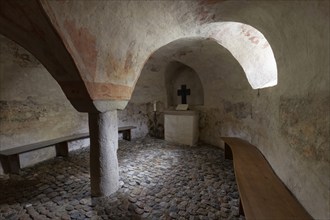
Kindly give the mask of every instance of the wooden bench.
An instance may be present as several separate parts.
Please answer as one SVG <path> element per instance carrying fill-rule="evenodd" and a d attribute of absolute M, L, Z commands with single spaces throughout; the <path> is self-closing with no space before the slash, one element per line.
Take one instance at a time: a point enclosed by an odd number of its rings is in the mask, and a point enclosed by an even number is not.
<path fill-rule="evenodd" d="M 120 127 L 118 128 L 118 132 L 123 134 L 123 139 L 130 141 L 131 139 L 131 130 L 137 128 L 134 126 L 123 126 L 125 127 Z"/>
<path fill-rule="evenodd" d="M 281 181 L 274 172 L 268 162 L 257 148 L 251 144 L 239 138 L 226 137 L 222 137 L 222 139 L 225 143 L 225 159 L 233 159 L 235 174 L 236 179 L 240 196 L 240 214 L 243 214 L 247 220 L 252 219 L 258 219 L 262 220 L 267 219 L 280 220 L 287 219 L 294 220 L 312 219 L 312 218 Z"/>
<path fill-rule="evenodd" d="M 14 173 L 18 174 L 20 170 L 20 163 L 19 156 L 20 154 L 40 149 L 52 146 L 55 146 L 56 156 L 61 156 L 68 157 L 68 142 L 71 141 L 87 138 L 89 137 L 89 133 L 80 133 L 82 134 L 77 134 L 64 137 L 36 143 L 22 146 L 1 151 L 0 152 L 0 159 L 3 169 L 5 173 Z M 123 139 L 130 141 L 131 139 L 131 130 L 137 127 L 133 126 L 127 126 L 123 127 L 118 127 L 118 132 L 123 134 Z"/>
<path fill-rule="evenodd" d="M 82 134 L 77 134 L 55 139 L 36 143 L 22 146 L 1 151 L 0 152 L 0 158 L 4 172 L 7 173 L 14 173 L 18 174 L 20 170 L 20 165 L 19 154 L 28 152 L 44 148 L 46 147 L 55 146 L 56 152 L 56 156 L 64 156 L 64 157 L 68 156 L 68 141 L 72 141 L 87 138 L 89 137 L 89 133 L 80 133 Z"/>

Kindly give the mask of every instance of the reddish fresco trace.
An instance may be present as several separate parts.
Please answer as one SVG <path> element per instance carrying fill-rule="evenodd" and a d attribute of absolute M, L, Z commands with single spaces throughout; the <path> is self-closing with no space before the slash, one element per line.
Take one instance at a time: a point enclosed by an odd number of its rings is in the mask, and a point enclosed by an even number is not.
<path fill-rule="evenodd" d="M 254 36 L 252 37 L 249 38 L 249 39 L 252 43 L 257 44 L 259 43 L 259 41 L 258 37 Z"/>
<path fill-rule="evenodd" d="M 86 66 L 87 74 L 91 76 L 92 80 L 93 81 L 94 81 L 96 77 L 97 55 L 98 53 L 96 47 L 96 37 L 90 33 L 88 29 L 82 27 L 78 28 L 75 23 L 76 22 L 72 21 L 67 20 L 64 22 L 64 26 L 71 38 L 72 42 L 74 45 L 82 60 L 82 65 Z"/>
<path fill-rule="evenodd" d="M 134 47 L 136 43 L 135 41 L 132 41 L 129 46 L 126 53 L 126 58 L 124 68 L 124 72 L 128 73 L 132 68 L 133 62 Z"/>
<path fill-rule="evenodd" d="M 270 46 L 268 42 L 265 42 L 262 47 L 264 49 Z"/>
<path fill-rule="evenodd" d="M 196 21 L 199 21 L 201 24 L 206 23 L 208 22 L 206 21 L 213 20 L 215 18 L 215 14 L 207 9 L 207 7 L 202 6 L 197 9 L 197 14 Z"/>
<path fill-rule="evenodd" d="M 259 38 L 257 36 L 253 36 L 253 31 L 251 30 L 247 30 L 243 25 L 242 28 L 242 34 L 247 37 L 250 37 L 248 38 L 252 43 L 257 44 L 259 43 Z"/>
<path fill-rule="evenodd" d="M 97 83 L 85 82 L 86 85 L 91 96 L 95 100 L 102 100 L 106 99 L 113 100 L 129 100 L 131 96 L 132 90 L 132 88 L 128 86 L 121 85 L 117 85 L 112 83 Z"/>

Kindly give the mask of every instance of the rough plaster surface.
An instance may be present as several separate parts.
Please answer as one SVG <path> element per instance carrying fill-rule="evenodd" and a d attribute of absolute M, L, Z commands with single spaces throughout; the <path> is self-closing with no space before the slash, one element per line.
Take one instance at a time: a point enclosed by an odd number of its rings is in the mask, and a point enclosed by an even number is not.
<path fill-rule="evenodd" d="M 167 43 L 185 37 L 199 37 L 212 39 L 230 50 L 246 71 L 247 76 L 253 88 L 261 88 L 276 84 L 277 77 L 275 61 L 271 48 L 263 35 L 253 27 L 244 24 L 224 22 L 213 23 L 216 16 L 212 7 L 208 2 L 202 1 L 125 1 L 121 2 L 117 1 L 64 1 L 60 2 L 41 0 L 42 6 L 70 53 L 93 100 L 116 99 L 129 99 L 145 62 L 151 53 Z M 104 28 L 108 21 L 112 21 L 112 28 Z M 90 16 L 98 18 L 90 20 Z"/>
<path fill-rule="evenodd" d="M 98 111 L 90 100 L 129 100 L 135 84 L 146 61 L 152 52 L 165 44 L 181 38 L 190 37 L 210 38 L 227 48 L 242 65 L 253 88 L 258 88 L 275 85 L 277 77 L 276 67 L 271 49 L 267 41 L 261 33 L 251 26 L 239 23 L 229 22 L 215 22 L 216 15 L 212 6 L 209 2 L 201 1 L 188 2 L 184 1 L 163 1 L 159 2 L 141 1 L 61 1 L 31 0 L 30 3 L 14 0 L 10 2 L 2 2 L 0 17 L 1 33 L 17 41 L 36 55 L 59 83 L 67 96 L 78 111 Z M 104 28 L 109 20 L 113 22 L 112 28 Z M 15 16 L 16 13 L 25 15 L 26 19 L 22 16 Z M 91 19 L 86 14 L 99 19 Z M 106 110 L 112 110 L 115 105 L 111 104 L 111 108 Z M 143 22 L 151 19 L 153 22 Z M 160 14 L 163 19 L 158 19 Z M 121 20 L 121 16 L 127 18 Z M 22 23 L 29 27 L 27 29 Z"/>
<path fill-rule="evenodd" d="M 328 115 L 329 111 L 330 97 L 315 96 L 313 97 L 298 97 L 300 96 L 286 97 L 281 96 L 280 99 L 279 113 L 281 133 L 286 139 L 287 143 L 289 143 L 289 147 L 298 152 L 307 159 L 315 159 L 319 161 L 330 162 L 329 153 L 330 153 L 329 142 L 329 120 L 326 116 Z M 317 114 L 314 113 L 316 109 Z"/>
<path fill-rule="evenodd" d="M 0 35 L 0 133 L 0 150 L 4 150 L 10 148 L 61 137 L 81 132 L 87 132 L 88 126 L 87 115 L 82 113 L 78 113 L 72 106 L 65 96 L 57 83 L 39 61 L 27 51 L 15 43 Z M 23 167 L 33 164 L 54 156 L 54 149 L 51 147 L 34 152 L 28 153 L 20 155 L 21 163 Z"/>
<path fill-rule="evenodd" d="M 236 22 L 214 22 L 214 23 L 203 25 L 202 32 L 206 33 L 216 40 L 221 45 L 230 51 L 243 68 L 247 78 L 253 89 L 265 88 L 277 85 L 277 67 L 273 52 L 270 45 L 264 35 L 252 26 Z"/>
<path fill-rule="evenodd" d="M 277 63 L 279 78 L 278 85 L 272 88 L 259 90 L 251 90 L 244 74 L 244 70 L 230 52 L 208 40 L 188 38 L 173 42 L 161 48 L 152 55 L 144 67 L 133 94 L 132 99 L 138 102 L 155 100 L 166 100 L 166 89 L 164 77 L 166 66 L 173 61 L 179 61 L 189 66 L 195 70 L 201 79 L 204 90 L 204 106 L 195 107 L 200 113 L 200 140 L 223 147 L 220 136 L 235 136 L 243 138 L 255 144 L 263 153 L 277 174 L 300 202 L 315 219 L 326 219 L 330 218 L 329 201 L 329 152 L 329 119 L 329 83 L 329 11 L 324 8 L 329 8 L 329 4 L 324 2 L 269 3 L 261 2 L 256 5 L 249 3 L 243 3 L 245 7 L 233 2 L 226 2 L 215 9 L 218 13 L 215 19 L 221 19 L 241 21 L 257 28 L 266 36 L 274 52 Z M 314 17 L 312 22 L 308 17 Z M 160 96 L 161 91 L 165 96 Z"/>
<path fill-rule="evenodd" d="M 38 0 L 24 1 L 0 1 L 0 33 L 16 42 L 32 53 L 47 69 L 60 85 L 65 94 L 77 110 L 82 111 L 90 111 L 95 110 L 86 87 L 83 82 L 76 66 L 60 37 L 51 24 L 47 16 Z"/>
<path fill-rule="evenodd" d="M 166 88 L 163 74 L 167 64 L 174 60 L 189 66 L 197 72 L 204 88 L 204 106 L 200 107 L 201 115 L 201 140 L 221 145 L 218 138 L 223 135 L 239 136 L 250 141 L 259 147 L 278 175 L 311 215 L 317 219 L 330 219 L 329 172 L 329 49 L 329 1 L 227 1 L 223 2 L 209 1 L 91 1 L 42 1 L 42 5 L 67 48 L 75 63 L 91 97 L 96 100 L 109 99 L 128 100 L 136 83 L 131 102 L 141 104 L 151 103 L 155 100 L 167 106 Z M 250 25 L 260 31 L 267 40 L 273 51 L 277 63 L 278 75 L 278 83 L 277 87 L 256 91 L 251 90 L 245 75 L 243 66 L 233 57 L 234 53 L 221 47 L 218 43 L 221 39 L 212 39 L 212 32 L 203 32 L 203 27 L 225 21 L 234 21 Z M 252 45 L 257 39 L 246 36 L 249 32 L 241 32 Z"/>

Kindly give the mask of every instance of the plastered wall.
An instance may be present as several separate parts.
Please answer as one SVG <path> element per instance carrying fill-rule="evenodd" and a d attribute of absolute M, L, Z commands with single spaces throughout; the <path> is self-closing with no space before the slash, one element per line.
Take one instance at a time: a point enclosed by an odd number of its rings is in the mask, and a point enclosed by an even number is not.
<path fill-rule="evenodd" d="M 167 64 L 173 60 L 181 62 L 195 70 L 201 80 L 204 90 L 204 105 L 195 107 L 200 113 L 200 140 L 223 148 L 220 136 L 235 136 L 248 140 L 259 148 L 271 165 L 276 173 L 297 199 L 315 219 L 328 219 L 330 215 L 329 174 L 330 143 L 329 136 L 330 119 L 329 62 L 329 30 L 323 13 L 314 14 L 314 20 L 310 22 L 307 15 L 318 10 L 318 6 L 300 6 L 297 17 L 287 13 L 289 22 L 281 24 L 281 33 L 274 33 L 272 46 L 277 61 L 278 73 L 278 86 L 259 90 L 252 90 L 240 65 L 228 51 L 207 40 L 193 42 L 189 45 L 183 43 L 190 52 L 183 56 L 178 54 L 183 54 L 179 44 L 172 48 L 168 45 L 154 54 L 152 59 L 147 62 L 136 85 L 133 97 L 141 95 L 143 86 L 148 85 L 145 89 L 149 93 L 144 93 L 144 101 L 150 101 L 155 99 L 166 100 L 166 86 L 160 87 Z M 291 27 L 300 24 L 300 29 Z M 160 93 L 165 95 L 160 98 Z"/>
<path fill-rule="evenodd" d="M 83 113 L 78 113 L 72 106 L 65 96 L 58 84 L 34 56 L 14 42 L 0 35 L 0 134 L 0 150 L 6 149 L 65 136 L 81 132 L 88 132 L 88 127 L 87 114 Z M 24 167 L 54 156 L 56 151 L 52 147 L 20 155 L 21 166 Z M 75 145 L 87 145 L 88 141 L 84 143 L 79 142 Z M 2 172 L 2 168 L 0 164 L 0 175 Z"/>
<path fill-rule="evenodd" d="M 75 133 L 88 132 L 88 113 L 78 113 L 72 106 L 57 83 L 45 68 L 34 56 L 16 43 L 1 35 L 0 36 L 0 139 L 0 151 L 11 148 L 70 135 Z M 132 131 L 132 138 L 144 137 L 149 134 L 149 128 L 153 129 L 154 121 L 152 104 L 139 104 L 129 103 L 126 109 L 118 112 L 119 126 L 125 126 L 132 125 L 138 127 Z M 27 167 L 55 156 L 55 151 L 54 147 L 47 148 L 22 154 L 20 156 L 21 167 Z M 70 150 L 79 149 L 77 148 L 89 146 L 89 139 L 85 139 L 68 143 Z M 4 174 L 2 168 L 0 163 L 0 174 Z"/>
<path fill-rule="evenodd" d="M 164 73 L 167 64 L 172 61 L 178 61 L 192 68 L 198 74 L 204 89 L 204 105 L 199 107 L 200 115 L 200 140 L 222 147 L 220 136 L 238 136 L 255 144 L 262 152 L 280 178 L 312 216 L 316 219 L 330 219 L 329 148 L 329 112 L 329 1 L 226 1 L 219 4 L 215 1 L 188 2 L 184 1 L 174 4 L 164 1 L 160 4 L 153 2 L 146 2 L 143 8 L 140 3 L 126 1 L 116 5 L 113 1 L 89 1 L 86 6 L 83 1 L 75 2 L 71 1 L 65 2 L 50 1 L 46 11 L 50 13 L 52 19 L 72 48 L 76 48 L 74 58 L 83 56 L 78 64 L 86 62 L 90 71 L 82 75 L 91 77 L 92 81 L 133 85 L 135 77 L 139 75 L 141 66 L 149 55 L 153 53 L 145 64 L 135 87 L 130 103 L 120 115 L 124 120 L 118 124 L 142 126 L 137 132 L 146 133 L 147 126 L 150 132 L 153 111 L 151 105 L 155 101 L 168 108 Z M 278 71 L 278 86 L 260 90 L 252 90 L 240 65 L 228 51 L 209 39 L 184 41 L 170 45 L 163 51 L 158 48 L 180 38 L 198 36 L 198 26 L 208 22 L 234 21 L 245 23 L 259 30 L 267 39 L 274 53 Z M 20 100 L 14 95 L 5 99 L 37 104 L 33 107 L 42 120 L 43 102 L 25 97 Z M 9 83 L 16 78 L 6 75 L 6 88 L 0 91 L 10 91 Z M 102 10 L 108 13 L 99 14 L 95 19 L 84 15 Z M 257 41 L 253 36 L 243 33 L 252 43 Z M 103 28 L 108 21 L 112 21 L 111 28 Z M 162 109 L 157 114 L 161 126 Z M 106 96 L 106 92 L 98 96 L 94 97 L 102 98 Z M 95 43 L 86 44 L 84 38 Z M 7 69 L 0 74 L 8 72 L 10 68 L 3 65 Z M 129 89 L 125 92 L 123 97 L 127 98 Z M 33 72 L 41 71 L 36 68 Z M 94 37 L 90 38 L 90 32 Z M 24 127 L 24 121 L 20 125 Z M 47 138 L 47 134 L 41 136 Z"/>

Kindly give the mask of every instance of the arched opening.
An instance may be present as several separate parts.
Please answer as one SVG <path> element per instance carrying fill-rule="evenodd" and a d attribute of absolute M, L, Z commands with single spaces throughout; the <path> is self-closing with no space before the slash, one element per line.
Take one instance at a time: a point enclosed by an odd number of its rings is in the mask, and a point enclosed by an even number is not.
<path fill-rule="evenodd" d="M 232 54 L 242 67 L 250 84 L 253 89 L 258 89 L 265 88 L 277 85 L 277 67 L 275 58 L 271 46 L 262 33 L 255 28 L 249 25 L 237 22 L 216 22 L 203 26 L 201 29 L 203 36 L 212 38 L 213 39 L 228 50 Z"/>
<path fill-rule="evenodd" d="M 200 29 L 199 37 L 182 38 L 171 42 L 161 47 L 152 54 L 145 63 L 135 87 L 130 103 L 149 103 L 150 107 L 154 102 L 163 107 L 157 115 L 157 122 L 163 123 L 163 111 L 181 103 L 178 94 L 179 86 L 187 84 L 192 78 L 180 76 L 180 67 L 195 73 L 196 77 L 201 83 L 201 92 L 197 92 L 203 97 L 190 104 L 188 109 L 200 111 L 200 139 L 215 145 L 221 145 L 218 138 L 222 135 L 240 136 L 249 139 L 251 135 L 249 129 L 240 129 L 245 125 L 245 121 L 254 118 L 253 102 L 255 95 L 259 95 L 253 90 L 275 86 L 277 82 L 277 67 L 273 52 L 267 40 L 261 32 L 246 24 L 235 22 L 218 22 L 204 25 Z M 181 80 L 180 85 L 175 85 L 172 76 L 181 79 L 185 78 L 185 83 Z M 150 110 L 148 116 L 150 121 L 154 121 L 154 115 L 151 108 L 146 108 Z"/>
<path fill-rule="evenodd" d="M 199 37 L 192 37 L 177 39 L 159 48 L 151 54 L 141 71 L 139 78 L 137 82 L 130 102 L 136 102 L 138 103 L 160 101 L 166 108 L 173 104 L 175 99 L 166 92 L 166 87 L 169 83 L 168 78 L 169 74 L 165 74 L 168 64 L 172 62 L 178 62 L 190 67 L 196 72 L 201 81 L 203 88 L 207 87 L 209 91 L 213 91 L 208 94 L 204 93 L 205 100 L 202 102 L 211 102 L 209 98 L 218 92 L 215 90 L 228 87 L 229 83 L 223 83 L 230 78 L 241 78 L 243 72 L 249 84 L 253 89 L 260 89 L 270 87 L 277 85 L 278 78 L 276 61 L 271 47 L 264 35 L 252 26 L 237 22 L 218 22 L 205 25 L 201 27 Z M 230 86 L 236 90 L 245 87 L 246 83 L 238 81 Z M 213 78 L 207 85 L 205 79 L 208 72 L 212 72 Z M 169 68 L 166 72 L 173 72 Z M 235 69 L 229 68 L 235 65 Z M 217 56 L 219 60 L 213 59 Z M 168 95 L 165 98 L 163 94 Z M 240 64 L 238 68 L 236 64 Z M 235 76 L 232 74 L 239 74 Z"/>
<path fill-rule="evenodd" d="M 167 92 L 167 106 L 176 106 L 182 103 L 182 99 L 185 98 L 185 102 L 190 106 L 204 105 L 204 92 L 202 84 L 200 79 L 198 75 L 195 70 L 188 66 L 178 61 L 174 61 L 169 63 L 165 71 L 165 85 Z M 189 94 L 181 95 L 177 94 L 182 90 L 181 86 L 185 86 L 189 92 Z"/>
<path fill-rule="evenodd" d="M 146 112 L 142 113 L 147 117 L 149 131 L 153 131 L 155 127 L 154 119 L 156 114 L 157 128 L 160 132 L 164 132 L 164 111 L 173 109 L 180 100 L 181 97 L 177 94 L 178 87 L 190 81 L 189 74 L 195 74 L 195 78 L 199 85 L 197 89 L 191 89 L 191 94 L 194 92 L 200 93 L 198 101 L 189 106 L 189 109 L 200 111 L 201 115 L 201 137 L 210 137 L 211 143 L 216 144 L 217 135 L 224 134 L 229 130 L 225 127 L 219 127 L 223 115 L 229 115 L 229 117 L 236 117 L 238 121 L 251 116 L 251 104 L 247 103 L 246 97 L 250 97 L 255 91 L 251 89 L 243 70 L 237 61 L 227 49 L 223 47 L 213 40 L 202 38 L 183 38 L 172 42 L 160 48 L 152 54 L 146 63 L 137 82 L 131 99 L 129 104 L 130 108 L 140 108 L 141 105 L 145 105 Z M 180 73 L 187 71 L 185 81 L 181 81 L 177 86 L 173 86 L 173 82 L 172 77 L 180 76 Z M 157 103 L 157 109 L 155 114 L 152 107 L 155 100 Z M 216 130 L 216 136 L 209 133 Z M 241 109 L 245 112 L 240 114 Z M 188 89 L 193 87 L 187 86 Z M 172 94 L 168 94 L 170 90 Z"/>
<path fill-rule="evenodd" d="M 201 120 L 201 127 L 209 131 L 205 132 L 205 136 L 210 136 L 210 131 L 216 129 L 222 134 L 235 135 L 242 133 L 242 129 L 236 130 L 236 128 L 245 118 L 252 118 L 252 105 L 249 97 L 253 94 L 253 89 L 261 89 L 277 85 L 277 67 L 275 58 L 271 47 L 264 35 L 253 27 L 246 24 L 235 22 L 218 22 L 207 24 L 201 27 L 199 37 L 194 37 L 182 38 L 171 42 L 157 49 L 148 59 L 145 63 L 135 87 L 130 103 L 149 103 L 149 106 L 156 102 L 161 106 L 162 111 L 170 107 L 180 103 L 176 91 L 180 90 L 171 78 L 175 76 L 179 78 L 183 79 L 177 71 L 180 65 L 190 68 L 190 71 L 196 73 L 196 81 L 200 81 L 200 90 L 195 88 L 201 97 L 191 103 L 193 108 L 202 108 L 210 110 L 205 111 Z M 210 119 L 214 116 L 219 115 L 219 111 L 223 114 L 230 114 L 239 121 L 234 128 L 228 128 L 228 126 L 220 126 L 220 122 Z M 149 121 L 153 121 L 152 108 L 147 108 L 152 112 L 148 114 Z M 163 114 L 158 114 L 157 122 L 162 121 Z M 187 75 L 184 79 L 187 83 L 190 79 Z M 250 136 L 246 133 L 240 135 L 244 137 Z M 213 144 L 218 144 L 215 136 Z M 180 85 L 185 85 L 182 80 Z M 207 115 L 213 115 L 211 118 Z"/>

